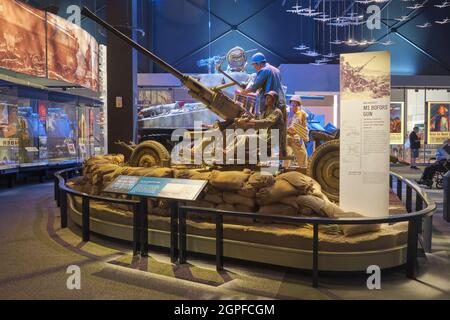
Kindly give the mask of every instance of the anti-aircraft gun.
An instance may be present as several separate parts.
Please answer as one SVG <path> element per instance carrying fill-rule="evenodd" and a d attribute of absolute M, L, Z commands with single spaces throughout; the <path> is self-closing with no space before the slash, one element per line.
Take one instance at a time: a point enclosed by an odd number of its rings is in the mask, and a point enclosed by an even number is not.
<path fill-rule="evenodd" d="M 231 82 L 226 84 L 210 88 L 206 86 L 196 79 L 188 75 L 184 74 L 145 48 L 134 41 L 111 25 L 100 18 L 84 6 L 81 13 L 86 17 L 92 20 L 126 43 L 146 56 L 159 65 L 162 69 L 176 77 L 188 90 L 189 95 L 201 102 L 210 110 L 225 121 L 219 123 L 219 128 L 222 132 L 225 129 L 234 127 L 235 119 L 245 116 L 252 117 L 240 103 L 234 101 L 223 93 L 222 89 L 234 85 L 243 86 L 227 75 Z M 337 196 L 339 183 L 339 140 L 333 140 L 325 143 L 318 148 L 311 157 L 308 170 L 308 174 L 320 183 L 324 192 L 332 199 L 337 200 Z M 121 142 L 117 143 L 128 148 L 131 152 L 129 163 L 132 166 L 165 166 L 170 165 L 171 161 L 169 152 L 161 143 L 151 140 L 142 142 L 138 145 L 128 145 Z"/>

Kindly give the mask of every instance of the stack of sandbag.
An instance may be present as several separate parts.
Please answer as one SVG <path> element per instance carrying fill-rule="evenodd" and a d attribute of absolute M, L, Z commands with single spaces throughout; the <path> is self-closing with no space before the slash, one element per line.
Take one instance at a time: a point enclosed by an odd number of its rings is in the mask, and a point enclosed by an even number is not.
<path fill-rule="evenodd" d="M 200 177 L 198 173 L 190 177 L 209 181 L 208 185 L 198 200 L 189 204 L 189 205 L 207 208 L 214 208 L 220 210 L 246 212 L 255 212 L 256 208 L 256 204 L 255 200 L 256 190 L 254 190 L 246 184 L 251 174 L 250 170 L 242 171 L 215 171 L 204 173 Z M 244 224 L 253 223 L 253 219 L 238 218 L 240 217 L 224 216 L 224 223 L 237 223 Z M 212 221 L 214 216 L 206 214 L 191 215 L 195 220 Z"/>
<path fill-rule="evenodd" d="M 180 204 L 205 208 L 211 208 L 228 211 L 249 212 L 256 212 L 266 214 L 294 216 L 321 216 L 331 218 L 358 217 L 362 215 L 355 213 L 346 213 L 327 198 L 316 181 L 300 172 L 293 171 L 274 176 L 268 173 L 260 172 L 256 173 L 246 169 L 242 171 L 208 171 L 197 169 L 178 169 L 156 167 L 148 168 L 140 168 L 124 166 L 123 156 L 96 156 L 86 161 L 84 166 L 83 191 L 92 194 L 100 194 L 104 188 L 120 175 L 202 180 L 210 181 L 197 201 Z M 333 226 L 325 228 L 335 232 L 338 227 L 346 236 L 380 230 L 380 225 L 371 225 L 367 226 Z M 148 200 L 150 213 L 168 217 L 170 213 L 167 201 Z M 250 224 L 256 222 L 252 219 L 226 216 L 223 221 L 227 223 Z M 214 214 L 197 214 L 193 213 L 188 218 L 203 221 L 214 221 Z M 256 221 L 257 222 L 267 223 L 267 221 Z"/>

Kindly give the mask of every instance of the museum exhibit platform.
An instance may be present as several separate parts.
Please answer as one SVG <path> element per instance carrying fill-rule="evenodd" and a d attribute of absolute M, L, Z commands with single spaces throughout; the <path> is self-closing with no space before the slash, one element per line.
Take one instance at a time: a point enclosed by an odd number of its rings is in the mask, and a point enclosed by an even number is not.
<path fill-rule="evenodd" d="M 415 184 L 395 174 L 391 174 L 390 208 L 388 217 L 376 218 L 364 218 L 360 215 L 344 212 L 331 202 L 327 208 L 321 204 L 319 211 L 304 207 L 297 210 L 282 204 L 278 214 L 276 204 L 269 207 L 274 211 L 263 212 L 267 206 L 262 205 L 258 211 L 238 212 L 236 208 L 246 207 L 232 205 L 234 193 L 240 201 L 247 201 L 237 195 L 243 191 L 230 191 L 232 185 L 225 176 L 243 177 L 256 184 L 261 177 L 258 173 L 226 171 L 205 171 L 165 168 L 132 168 L 123 163 L 123 156 L 97 156 L 84 164 L 83 176 L 67 180 L 68 174 L 73 175 L 74 171 L 70 170 L 59 172 L 55 181 L 55 197 L 61 208 L 62 226 L 67 227 L 67 218 L 83 229 L 83 238 L 88 240 L 90 232 L 114 239 L 131 241 L 136 254 L 145 243 L 144 255 L 148 254 L 146 246 L 170 249 L 173 261 L 177 261 L 176 253 L 185 261 L 187 255 L 194 253 L 216 256 L 219 270 L 223 264 L 223 258 L 228 258 L 306 270 L 335 271 L 365 271 L 368 265 L 377 265 L 384 269 L 406 265 L 408 276 L 414 277 L 417 246 L 414 241 L 420 238 L 420 243 L 430 242 L 430 222 L 437 205 Z M 226 200 L 224 204 L 212 205 L 205 200 L 219 202 L 216 191 L 207 190 L 200 196 L 203 200 L 192 202 L 180 202 L 178 212 L 173 216 L 166 201 L 145 200 L 145 205 L 148 209 L 146 223 L 148 227 L 146 240 L 142 239 L 143 234 L 138 225 L 142 218 L 142 199 L 111 194 L 102 190 L 124 171 L 131 176 L 183 177 L 210 179 L 209 188 L 225 187 L 229 189 L 219 196 Z M 298 172 L 289 172 L 268 180 L 282 182 L 290 181 L 306 194 L 310 192 L 318 198 L 323 197 L 313 180 Z M 248 202 L 251 197 L 248 184 L 246 190 Z M 304 189 L 310 182 L 313 189 Z M 96 181 L 94 186 L 88 181 Z"/>

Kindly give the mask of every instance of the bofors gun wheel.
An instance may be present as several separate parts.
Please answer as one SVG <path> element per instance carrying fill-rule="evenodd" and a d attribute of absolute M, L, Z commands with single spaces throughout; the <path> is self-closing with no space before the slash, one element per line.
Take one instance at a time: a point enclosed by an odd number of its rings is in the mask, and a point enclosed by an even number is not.
<path fill-rule="evenodd" d="M 339 201 L 339 165 L 340 157 L 339 153 L 340 147 L 340 140 L 331 140 L 319 146 L 310 157 L 308 165 L 307 174 L 321 185 L 323 193 L 327 195 L 330 200 L 335 201 Z"/>
<path fill-rule="evenodd" d="M 129 165 L 133 167 L 152 167 L 156 166 L 161 167 L 166 167 L 170 166 L 170 155 L 167 149 L 163 145 L 156 141 L 149 140 L 143 142 L 136 146 L 132 153 L 130 157 Z"/>

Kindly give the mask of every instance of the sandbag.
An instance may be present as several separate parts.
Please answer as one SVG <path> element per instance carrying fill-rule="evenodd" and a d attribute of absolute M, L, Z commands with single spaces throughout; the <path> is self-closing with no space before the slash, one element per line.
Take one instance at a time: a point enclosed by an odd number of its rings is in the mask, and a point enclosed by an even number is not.
<path fill-rule="evenodd" d="M 220 204 L 214 207 L 217 208 L 215 209 L 226 211 L 236 211 L 234 205 L 227 203 L 223 203 L 221 204 Z"/>
<path fill-rule="evenodd" d="M 233 207 L 235 207 L 236 211 L 241 212 L 247 212 L 251 213 L 255 212 L 255 208 L 254 207 L 250 207 L 242 204 L 237 204 Z"/>
<path fill-rule="evenodd" d="M 275 203 L 275 204 L 268 205 L 260 207 L 258 211 L 258 213 L 268 214 L 279 215 L 293 216 L 297 216 L 297 209 L 291 206 L 279 203 Z"/>
<path fill-rule="evenodd" d="M 312 195 L 320 198 L 326 201 L 330 201 L 328 197 L 322 192 L 322 189 L 320 185 L 317 181 L 313 180 L 313 184 L 311 188 L 309 189 L 307 193 L 308 195 Z"/>
<path fill-rule="evenodd" d="M 92 179 L 92 184 L 95 185 L 101 186 L 103 181 L 103 176 L 113 172 L 117 169 L 119 168 L 119 166 L 115 164 L 110 164 L 108 165 L 104 165 L 100 167 L 96 168 L 96 169 L 93 174 Z"/>
<path fill-rule="evenodd" d="M 244 170 L 245 171 L 226 171 L 222 172 L 218 171 L 213 171 L 211 175 L 210 182 L 212 186 L 225 191 L 237 191 L 243 188 L 244 185 L 247 181 L 250 175 L 248 171 Z"/>
<path fill-rule="evenodd" d="M 211 178 L 212 172 L 199 172 L 197 173 L 193 173 L 190 179 L 197 180 L 210 180 Z"/>
<path fill-rule="evenodd" d="M 272 186 L 275 182 L 275 180 L 274 176 L 268 173 L 264 173 L 258 172 L 251 175 L 248 180 L 248 183 L 255 188 L 258 189 Z"/>
<path fill-rule="evenodd" d="M 371 224 L 369 225 L 339 225 L 345 236 L 350 236 L 379 231 L 381 228 L 381 224 Z M 358 213 L 352 212 L 346 212 L 339 215 L 339 218 L 363 218 L 366 217 Z"/>
<path fill-rule="evenodd" d="M 142 168 L 142 171 L 139 171 L 140 175 L 147 177 L 169 178 L 171 178 L 173 177 L 173 170 L 170 168 L 163 168 L 154 167 L 150 168 Z"/>
<path fill-rule="evenodd" d="M 306 195 L 308 192 L 313 186 L 313 179 L 301 173 L 296 171 L 292 171 L 292 172 L 283 173 L 283 174 L 277 176 L 275 180 L 283 180 L 288 182 L 298 190 L 300 195 Z"/>
<path fill-rule="evenodd" d="M 174 178 L 179 179 L 192 179 L 192 176 L 198 174 L 199 172 L 199 170 L 192 169 L 181 169 L 179 170 L 173 170 L 174 174 Z"/>
<path fill-rule="evenodd" d="M 314 216 L 314 214 L 315 214 L 313 209 L 306 207 L 300 207 L 298 210 L 298 215 L 305 216 L 309 216 L 307 217 Z"/>
<path fill-rule="evenodd" d="M 297 211 L 300 207 L 297 201 L 297 196 L 290 196 L 292 197 L 287 197 L 279 199 L 279 202 L 282 204 L 289 205 L 297 209 Z"/>
<path fill-rule="evenodd" d="M 238 191 L 238 194 L 245 197 L 250 198 L 255 198 L 258 190 L 253 186 L 250 183 L 246 182 L 243 187 L 243 188 Z"/>
<path fill-rule="evenodd" d="M 299 206 L 304 207 L 311 208 L 317 214 L 321 216 L 325 216 L 330 218 L 334 218 L 338 215 L 345 212 L 333 203 L 311 195 L 301 195 L 297 197 L 297 202 Z"/>
<path fill-rule="evenodd" d="M 278 202 L 280 199 L 292 196 L 298 195 L 298 190 L 288 182 L 284 180 L 276 180 L 273 186 L 260 189 L 256 196 L 257 197 L 257 201 L 259 205 L 266 205 Z"/>
<path fill-rule="evenodd" d="M 219 193 L 222 194 L 222 191 L 214 187 L 209 184 L 205 187 L 204 192 L 210 194 L 215 194 Z"/>
<path fill-rule="evenodd" d="M 236 193 L 228 192 L 224 192 L 223 195 L 223 201 L 226 203 L 234 205 L 239 204 L 246 205 L 244 206 L 251 207 L 255 207 L 255 200 L 251 198 L 245 197 Z"/>
<path fill-rule="evenodd" d="M 209 202 L 213 204 L 220 204 L 224 203 L 224 201 L 222 193 L 205 193 L 203 199 L 205 201 Z"/>

